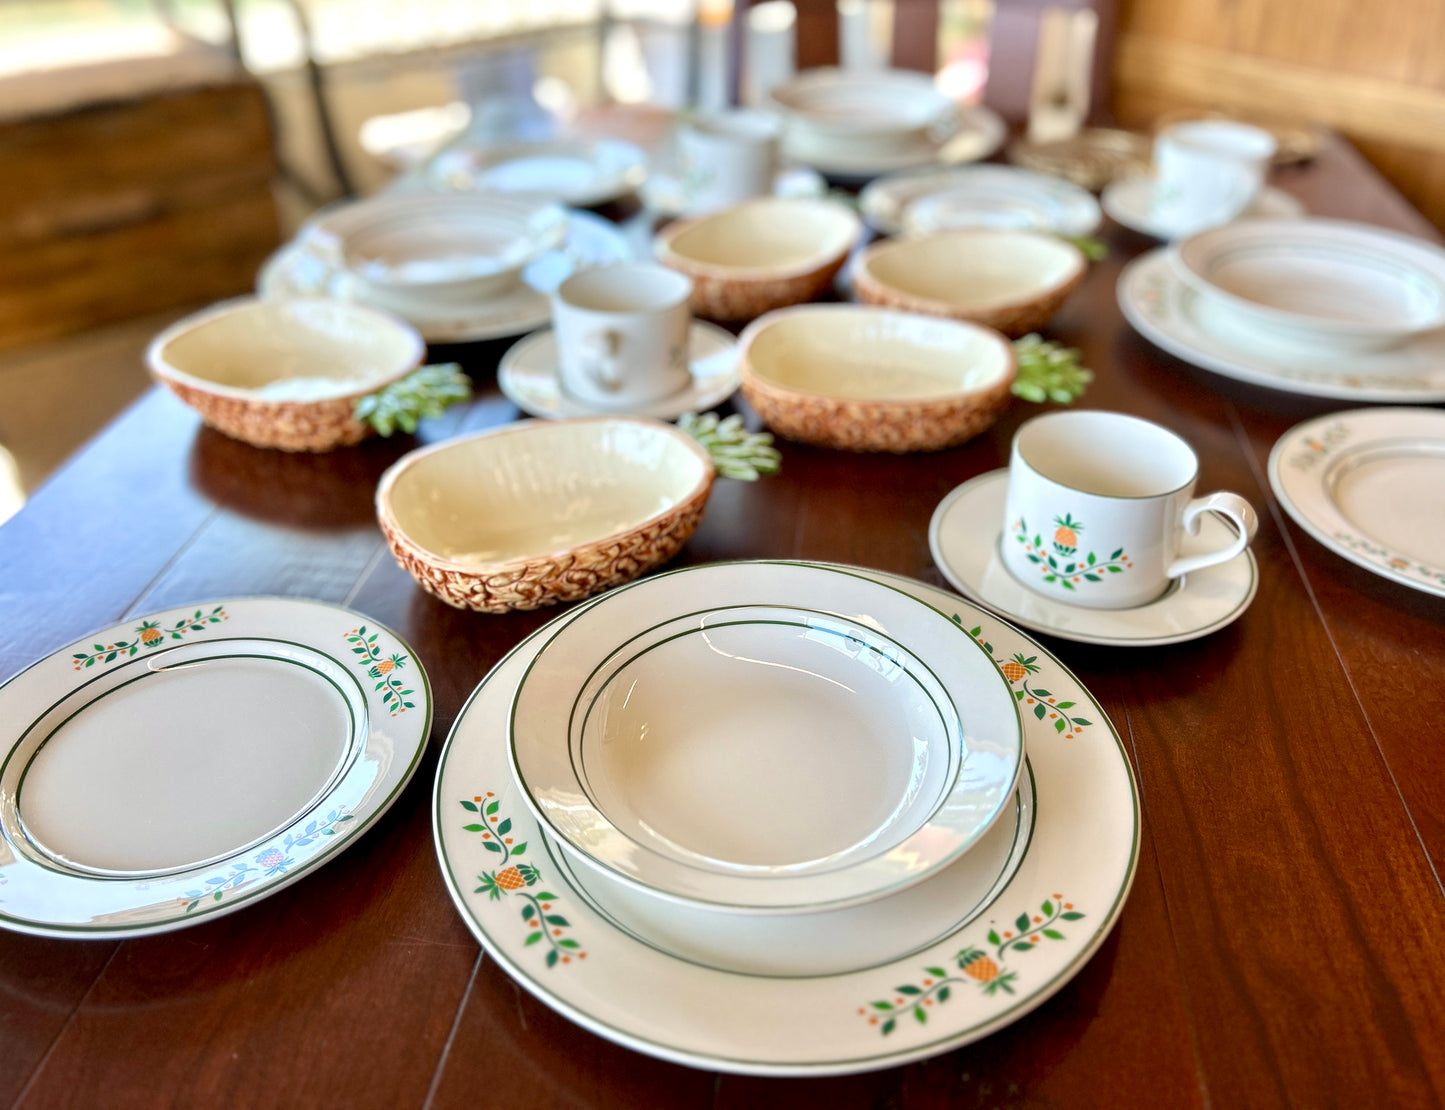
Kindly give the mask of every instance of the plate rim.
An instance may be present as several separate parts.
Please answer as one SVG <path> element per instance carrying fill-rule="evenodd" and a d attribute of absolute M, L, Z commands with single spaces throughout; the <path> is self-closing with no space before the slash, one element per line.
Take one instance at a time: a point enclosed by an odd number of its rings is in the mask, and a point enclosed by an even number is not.
<path fill-rule="evenodd" d="M 315 599 L 269 595 L 224 595 L 153 610 L 103 626 L 46 653 L 0 683 L 1 693 L 52 660 L 62 659 L 107 632 L 126 629 L 151 619 L 165 618 L 256 602 L 325 611 L 356 619 L 356 626 L 390 637 L 410 660 L 419 678 L 421 721 L 411 755 L 385 793 L 367 804 L 365 812 L 352 814 L 355 823 L 316 842 L 321 846 L 287 870 L 268 876 L 263 873 L 249 888 L 221 901 L 212 901 L 212 890 L 202 891 L 202 902 L 191 911 L 182 909 L 177 899 L 147 902 L 146 906 L 175 907 L 155 920 L 136 923 L 91 925 L 44 922 L 14 914 L 0 884 L 0 927 L 14 932 L 67 939 L 118 939 L 167 933 L 232 913 L 264 898 L 310 874 L 351 846 L 389 810 L 419 769 L 434 719 L 434 697 L 429 676 L 413 647 L 394 630 L 356 610 Z M 220 868 L 285 833 L 306 817 L 323 811 L 345 777 L 344 773 L 329 781 L 326 790 L 260 843 L 250 842 L 225 856 L 158 875 L 109 877 L 66 876 L 84 884 L 150 883 Z M 302 644 L 346 669 L 353 661 L 341 657 L 339 650 Z M 363 757 L 367 749 L 365 742 L 347 760 L 351 764 Z M 223 635 L 210 642 L 264 637 Z M 370 711 L 365 724 L 368 740 L 374 725 Z M 12 852 L 9 840 L 0 832 L 0 845 Z M 4 746 L 7 760 L 19 740 Z M 364 699 L 373 700 L 364 685 L 359 683 Z"/>

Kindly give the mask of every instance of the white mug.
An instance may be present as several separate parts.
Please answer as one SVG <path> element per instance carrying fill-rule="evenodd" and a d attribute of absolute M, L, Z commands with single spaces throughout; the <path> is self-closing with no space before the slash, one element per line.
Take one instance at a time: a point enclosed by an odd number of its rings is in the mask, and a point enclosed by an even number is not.
<path fill-rule="evenodd" d="M 684 214 L 693 215 L 714 211 L 757 196 L 772 195 L 777 168 L 781 126 L 776 119 L 759 111 L 735 110 L 690 120 L 681 127 L 677 139 L 686 199 Z"/>
<path fill-rule="evenodd" d="M 1154 154 L 1156 178 L 1151 199 L 1150 216 L 1178 237 L 1230 222 L 1252 203 L 1262 188 L 1277 143 L 1273 136 L 1263 129 L 1227 120 L 1198 120 L 1174 124 L 1155 139 Z"/>
<path fill-rule="evenodd" d="M 663 266 L 644 263 L 621 263 L 578 272 L 563 282 L 552 295 L 552 316 L 559 361 L 559 378 L 562 391 L 590 408 L 617 411 L 648 403 L 673 394 L 690 383 L 689 348 L 691 279 Z"/>
<path fill-rule="evenodd" d="M 1055 600 L 1086 608 L 1129 608 L 1152 602 L 1167 590 L 1171 581 L 1190 572 L 1231 560 L 1243 552 L 1257 530 L 1257 515 L 1246 500 L 1228 491 L 1193 497 L 1198 471 L 1197 455 L 1183 439 L 1157 424 L 1120 413 L 1084 410 L 1047 413 L 1030 419 L 1016 431 L 1011 452 L 1001 556 L 1006 567 L 1025 586 Z M 1181 541 L 1186 531 L 1197 534 L 1200 516 L 1209 511 L 1228 519 L 1236 534 L 1233 541 L 1211 552 L 1180 557 Z"/>

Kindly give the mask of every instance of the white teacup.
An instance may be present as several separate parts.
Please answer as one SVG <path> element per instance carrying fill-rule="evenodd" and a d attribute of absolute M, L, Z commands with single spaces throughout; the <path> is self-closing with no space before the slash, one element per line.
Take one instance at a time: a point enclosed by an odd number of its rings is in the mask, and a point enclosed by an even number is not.
<path fill-rule="evenodd" d="M 618 411 L 657 400 L 683 389 L 691 380 L 688 355 L 689 345 L 691 279 L 665 267 L 643 263 L 623 263 L 581 271 L 564 281 L 552 295 L 552 316 L 559 361 L 561 390 L 584 405 L 601 410 Z"/>
<path fill-rule="evenodd" d="M 1199 459 L 1182 438 L 1151 422 L 1114 412 L 1070 411 L 1039 415 L 1019 427 L 1012 444 L 1001 553 L 1005 566 L 1021 583 L 1041 594 L 1067 604 L 1091 608 L 1131 608 L 1157 599 L 1179 576 L 1232 559 L 1245 550 L 1257 528 L 1257 515 L 1245 499 L 1228 491 L 1193 497 Z M 1197 533 L 1200 515 L 1214 511 L 1231 522 L 1238 536 L 1219 550 L 1180 558 L 1183 533 Z"/>
<path fill-rule="evenodd" d="M 1277 144 L 1271 133 L 1250 125 L 1224 120 L 1194 120 L 1170 126 L 1155 139 L 1154 152 L 1156 180 L 1151 200 L 1151 219 L 1181 236 L 1231 221 L 1249 206 L 1261 190 Z"/>
<path fill-rule="evenodd" d="M 686 197 L 686 214 L 700 214 L 717 210 L 757 196 L 771 195 L 777 171 L 781 124 L 774 118 L 758 111 L 735 110 L 691 120 L 681 127 L 677 140 Z"/>

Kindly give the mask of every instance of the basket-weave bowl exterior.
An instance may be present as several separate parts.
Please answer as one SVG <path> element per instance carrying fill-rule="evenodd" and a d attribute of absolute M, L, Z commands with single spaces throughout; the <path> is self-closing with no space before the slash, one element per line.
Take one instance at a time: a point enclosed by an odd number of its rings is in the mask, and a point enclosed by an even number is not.
<path fill-rule="evenodd" d="M 261 447 L 296 452 L 324 452 L 358 443 L 373 432 L 369 425 L 355 419 L 352 414 L 356 401 L 385 387 L 391 382 L 378 382 L 353 395 L 314 401 L 269 401 L 237 398 L 205 390 L 157 373 L 158 379 L 181 400 L 196 411 L 205 423 L 228 436 Z"/>
<path fill-rule="evenodd" d="M 699 525 L 716 474 L 712 474 L 686 498 L 661 515 L 633 529 L 565 551 L 485 566 L 464 567 L 436 557 L 408 540 L 384 508 L 379 514 L 381 528 L 397 561 L 428 593 L 457 608 L 493 613 L 532 609 L 578 600 L 629 581 L 673 558 Z"/>

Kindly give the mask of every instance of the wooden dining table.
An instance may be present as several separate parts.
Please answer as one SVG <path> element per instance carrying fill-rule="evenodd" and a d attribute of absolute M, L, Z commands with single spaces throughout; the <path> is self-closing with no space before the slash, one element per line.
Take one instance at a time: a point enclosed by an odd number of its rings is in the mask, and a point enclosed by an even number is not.
<path fill-rule="evenodd" d="M 1106 709 L 1136 771 L 1143 818 L 1136 877 L 1116 927 L 1077 975 L 1043 1005 L 983 1039 L 918 1063 L 850 1076 L 798 1079 L 721 1074 L 648 1057 L 588 1032 L 535 999 L 481 948 L 449 898 L 433 844 L 431 798 L 439 751 L 468 694 L 505 653 L 559 610 L 490 615 L 451 609 L 422 591 L 391 557 L 377 524 L 372 497 L 381 472 L 411 448 L 519 419 L 494 377 L 505 341 L 433 351 L 470 372 L 476 397 L 409 435 L 315 456 L 257 449 L 217 434 L 168 393 L 153 388 L 91 441 L 0 530 L 0 679 L 106 625 L 171 606 L 256 595 L 308 598 L 348 607 L 404 636 L 429 674 L 436 712 L 421 767 L 386 815 L 325 867 L 237 912 L 162 935 L 96 941 L 0 934 L 0 1104 L 20 1106 L 628 1107 L 1437 1106 L 1445 1095 L 1445 749 L 1445 601 L 1369 573 L 1310 539 L 1282 510 L 1264 474 L 1271 445 L 1300 420 L 1354 406 L 1240 383 L 1184 364 L 1132 332 L 1114 295 L 1121 266 L 1154 243 L 1107 224 L 1109 250 L 1047 328 L 1047 336 L 1079 349 L 1095 380 L 1080 405 L 1137 414 L 1176 430 L 1199 452 L 1202 489 L 1235 489 L 1258 508 L 1258 595 L 1239 620 L 1197 641 L 1124 649 L 1042 638 Z M 1039 407 L 1017 401 L 991 430 L 953 451 L 906 456 L 850 454 L 783 443 L 781 474 L 755 482 L 719 481 L 700 528 L 672 565 L 755 558 L 825 559 L 945 583 L 928 547 L 930 514 L 959 483 L 1005 465 L 1013 431 Z M 1317 215 L 1350 218 L 1439 238 L 1346 142 L 1333 139 L 1311 164 L 1277 170 L 1273 181 Z"/>

